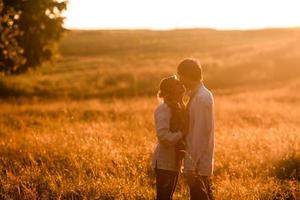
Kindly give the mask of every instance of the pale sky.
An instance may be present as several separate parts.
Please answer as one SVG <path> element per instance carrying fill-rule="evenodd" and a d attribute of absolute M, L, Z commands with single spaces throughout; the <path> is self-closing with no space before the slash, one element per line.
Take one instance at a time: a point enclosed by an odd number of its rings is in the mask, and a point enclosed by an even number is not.
<path fill-rule="evenodd" d="M 69 0 L 69 4 L 68 9 L 64 15 L 66 16 L 65 27 L 73 29 L 163 29 L 186 28 L 204 28 L 227 29 L 250 29 L 276 27 L 300 27 L 300 0 Z"/>

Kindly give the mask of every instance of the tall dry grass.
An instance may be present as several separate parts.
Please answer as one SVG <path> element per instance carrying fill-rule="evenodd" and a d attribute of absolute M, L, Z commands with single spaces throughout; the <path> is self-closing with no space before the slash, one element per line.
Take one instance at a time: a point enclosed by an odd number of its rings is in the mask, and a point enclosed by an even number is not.
<path fill-rule="evenodd" d="M 21 76 L 1 78 L 0 85 L 0 168 L 0 199 L 153 199 L 155 192 L 154 174 L 150 167 L 152 153 L 156 140 L 153 124 L 153 110 L 157 104 L 155 93 L 159 79 L 174 72 L 177 62 L 184 56 L 193 55 L 203 59 L 206 84 L 212 89 L 215 96 L 216 112 L 216 147 L 214 185 L 214 194 L 217 199 L 299 199 L 300 177 L 300 102 L 299 60 L 297 43 L 299 30 L 273 30 L 242 32 L 218 32 L 210 30 L 191 30 L 189 31 L 162 32 L 133 31 L 71 32 L 61 45 L 63 56 L 55 67 L 46 66 L 36 71 Z M 175 199 L 188 199 L 188 193 L 182 176 L 175 194 Z"/>
<path fill-rule="evenodd" d="M 152 121 L 153 109 L 157 103 L 155 98 L 135 98 L 124 100 L 113 100 L 105 102 L 96 99 L 83 101 L 27 102 L 2 102 L 0 119 L 1 133 L 0 153 L 1 169 L 0 193 L 4 199 L 60 198 L 65 199 L 73 198 L 124 199 L 152 199 L 154 195 L 154 175 L 150 167 L 150 159 L 156 140 Z M 300 95 L 292 92 L 299 87 L 299 82 L 285 87 L 258 91 L 244 92 L 228 95 L 216 95 L 216 149 L 214 187 L 214 193 L 217 199 L 288 199 L 296 199 L 297 189 L 299 193 L 300 143 L 299 127 L 300 111 L 299 106 Z M 188 196 L 182 179 L 176 193 L 176 199 L 184 199 Z"/>

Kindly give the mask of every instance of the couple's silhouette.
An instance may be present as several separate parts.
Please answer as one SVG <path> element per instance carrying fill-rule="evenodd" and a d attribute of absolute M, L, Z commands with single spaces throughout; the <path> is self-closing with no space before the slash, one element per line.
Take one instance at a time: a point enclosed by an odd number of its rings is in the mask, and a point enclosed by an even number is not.
<path fill-rule="evenodd" d="M 213 171 L 214 147 L 214 103 L 212 93 L 204 86 L 201 66 L 198 60 L 193 58 L 187 58 L 180 62 L 177 68 L 177 75 L 165 78 L 161 81 L 158 94 L 160 102 L 154 113 L 156 133 L 158 141 L 156 148 L 154 152 L 152 166 L 155 171 L 156 177 L 157 200 L 167 200 L 171 199 L 175 190 L 179 173 L 183 172 L 184 176 L 189 187 L 190 197 L 191 200 L 213 199 L 211 178 Z M 184 94 L 189 97 L 188 104 L 183 101 Z"/>

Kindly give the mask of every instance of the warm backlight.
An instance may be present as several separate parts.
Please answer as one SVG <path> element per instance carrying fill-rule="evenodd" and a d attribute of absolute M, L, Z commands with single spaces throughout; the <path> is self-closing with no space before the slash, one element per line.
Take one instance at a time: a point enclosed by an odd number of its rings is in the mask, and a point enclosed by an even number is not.
<path fill-rule="evenodd" d="M 67 28 L 80 29 L 123 29 L 131 28 L 162 29 L 185 28 L 196 28 L 203 27 L 221 29 L 246 29 L 276 27 L 295 27 L 300 26 L 300 1 L 298 0 L 211 0 L 207 1 L 201 0 L 70 0 L 69 7 L 65 14 L 66 18 L 65 25 Z"/>

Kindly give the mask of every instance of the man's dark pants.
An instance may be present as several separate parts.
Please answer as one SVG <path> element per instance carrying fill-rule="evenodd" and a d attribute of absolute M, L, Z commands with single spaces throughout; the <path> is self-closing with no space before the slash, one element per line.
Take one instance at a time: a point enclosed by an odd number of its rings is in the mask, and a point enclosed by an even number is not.
<path fill-rule="evenodd" d="M 198 176 L 196 177 L 192 175 L 189 175 L 185 177 L 189 186 L 190 195 L 190 199 L 193 200 L 213 200 L 212 188 L 212 184 L 211 177 L 207 176 Z"/>

